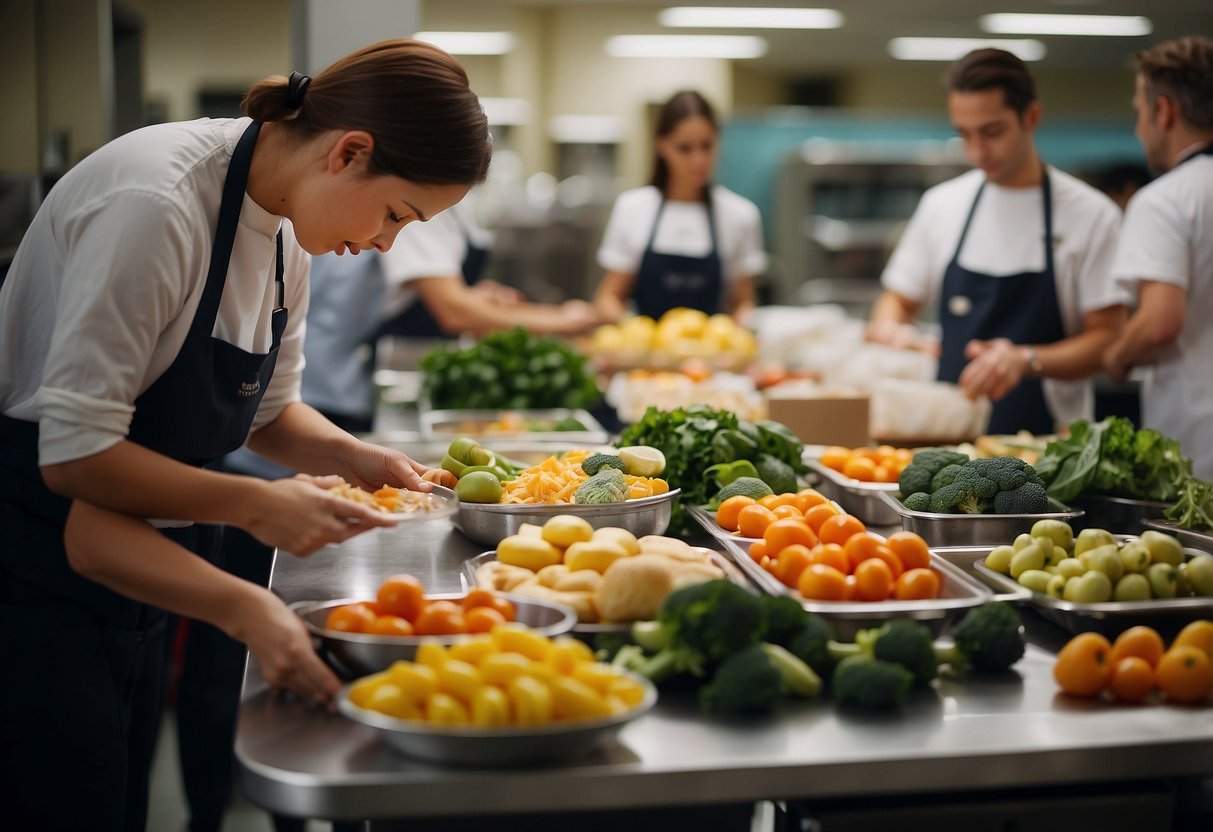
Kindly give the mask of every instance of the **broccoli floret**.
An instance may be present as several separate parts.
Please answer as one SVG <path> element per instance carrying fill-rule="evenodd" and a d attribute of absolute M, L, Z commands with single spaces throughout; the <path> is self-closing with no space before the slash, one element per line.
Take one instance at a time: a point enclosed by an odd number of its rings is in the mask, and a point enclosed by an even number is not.
<path fill-rule="evenodd" d="M 702 677 L 707 673 L 704 657 L 696 651 L 685 647 L 667 647 L 654 655 L 647 655 L 642 647 L 636 644 L 629 644 L 619 649 L 612 661 L 612 666 L 634 672 L 644 676 L 655 684 L 663 686 L 680 677 Z"/>
<path fill-rule="evenodd" d="M 633 643 L 629 633 L 613 632 L 603 632 L 596 635 L 593 641 L 595 657 L 600 662 L 611 662 L 623 648 Z"/>
<path fill-rule="evenodd" d="M 970 668 L 980 671 L 1002 671 L 1008 669 L 1024 655 L 1025 648 L 1019 616 L 1010 604 L 999 602 L 993 602 L 971 610 L 962 620 L 953 633 L 954 647 L 950 648 L 936 648 L 937 662 L 950 664 L 955 672 Z"/>
<path fill-rule="evenodd" d="M 945 513 L 983 514 L 988 512 L 998 488 L 994 481 L 982 476 L 974 469 L 965 464 L 961 469 L 953 483 L 940 489 L 931 495 L 929 508 L 930 512 Z"/>
<path fill-rule="evenodd" d="M 719 491 L 712 502 L 717 505 L 730 497 L 740 495 L 750 497 L 757 500 L 774 493 L 767 483 L 757 478 L 742 476 L 734 480 Z"/>
<path fill-rule="evenodd" d="M 1031 470 L 1034 476 L 1035 471 L 1022 460 L 1016 457 L 1005 456 L 973 460 L 965 467 L 970 467 L 982 476 L 993 481 L 1000 491 L 1010 491 L 1018 488 L 1028 481 L 1028 471 Z"/>
<path fill-rule="evenodd" d="M 914 679 L 913 675 L 901 665 L 874 659 L 865 655 L 855 655 L 844 659 L 834 671 L 831 687 L 838 702 L 873 709 L 891 709 L 903 703 Z"/>
<path fill-rule="evenodd" d="M 808 664 L 782 646 L 763 642 L 760 646 L 774 664 L 781 674 L 783 690 L 792 695 L 807 698 L 817 697 L 823 685 L 822 679 Z"/>
<path fill-rule="evenodd" d="M 762 638 L 766 641 L 786 647 L 805 625 L 806 619 L 809 615 L 799 603 L 788 595 L 770 595 L 765 593 L 759 596 L 759 602 L 764 614 L 764 626 Z"/>
<path fill-rule="evenodd" d="M 1046 490 L 1042 485 L 1026 481 L 1015 490 L 1004 490 L 995 495 L 993 506 L 996 514 L 1035 514 L 1048 512 L 1051 507 Z"/>
<path fill-rule="evenodd" d="M 829 644 L 833 637 L 833 632 L 824 618 L 809 613 L 805 618 L 800 629 L 785 646 L 788 650 L 807 664 L 819 675 L 827 678 L 832 674 L 835 663 L 829 649 Z"/>
<path fill-rule="evenodd" d="M 795 471 L 785 462 L 769 454 L 760 454 L 755 463 L 760 478 L 777 494 L 795 492 L 798 485 Z"/>
<path fill-rule="evenodd" d="M 678 589 L 667 597 L 658 613 L 658 619 L 666 629 L 671 645 L 689 647 L 699 652 L 712 663 L 718 662 L 762 639 L 765 622 L 763 607 L 756 596 L 730 581 L 714 580 Z"/>
<path fill-rule="evenodd" d="M 908 510 L 913 511 L 925 512 L 930 510 L 931 495 L 923 491 L 919 491 L 911 494 L 903 500 L 903 504 Z"/>
<path fill-rule="evenodd" d="M 953 483 L 958 473 L 962 470 L 962 466 L 954 463 L 946 466 L 936 473 L 931 480 L 931 493 Z"/>
<path fill-rule="evenodd" d="M 783 677 L 779 669 L 761 645 L 754 644 L 728 657 L 718 668 L 711 682 L 699 691 L 699 704 L 704 713 L 725 715 L 736 714 L 760 714 L 772 711 L 782 696 L 783 688 Z"/>
<path fill-rule="evenodd" d="M 623 502 L 626 498 L 626 482 L 623 474 L 620 470 L 613 468 L 605 468 L 598 473 L 586 480 L 577 490 L 574 495 L 574 504 L 606 504 Z"/>
<path fill-rule="evenodd" d="M 912 494 L 918 492 L 925 492 L 929 494 L 933 491 L 931 484 L 932 479 L 940 470 L 949 465 L 962 465 L 970 459 L 966 455 L 941 448 L 923 450 L 915 454 L 910 464 L 903 469 L 899 477 L 899 487 L 902 494 Z"/>
<path fill-rule="evenodd" d="M 832 658 L 839 660 L 852 656 L 860 655 L 897 664 L 909 671 L 917 683 L 928 684 L 937 674 L 937 661 L 935 647 L 930 630 L 919 622 L 908 619 L 891 619 L 879 628 L 866 629 L 857 632 L 854 644 L 830 642 L 828 648 Z"/>
<path fill-rule="evenodd" d="M 605 468 L 611 468 L 623 471 L 625 467 L 623 461 L 617 455 L 602 453 L 595 453 L 584 460 L 581 464 L 581 468 L 584 473 L 592 477 Z"/>

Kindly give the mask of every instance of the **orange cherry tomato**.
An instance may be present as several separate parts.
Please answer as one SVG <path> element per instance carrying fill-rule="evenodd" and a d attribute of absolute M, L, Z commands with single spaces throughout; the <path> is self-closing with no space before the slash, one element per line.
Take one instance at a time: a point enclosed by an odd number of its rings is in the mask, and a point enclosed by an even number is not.
<path fill-rule="evenodd" d="M 1077 696 L 1090 697 L 1097 696 L 1107 685 L 1112 675 L 1111 645 L 1104 636 L 1093 632 L 1084 632 L 1071 639 L 1058 654 L 1054 667 L 1054 679 L 1065 693 Z"/>
<path fill-rule="evenodd" d="M 938 598 L 941 587 L 939 577 L 930 569 L 918 567 L 907 570 L 895 579 L 894 597 L 899 600 L 917 600 Z"/>
<path fill-rule="evenodd" d="M 809 488 L 800 490 L 796 495 L 795 504 L 802 514 L 806 513 L 808 510 L 817 505 L 828 503 L 827 498 L 815 489 Z"/>
<path fill-rule="evenodd" d="M 803 512 L 793 504 L 784 504 L 774 507 L 773 513 L 777 519 L 793 519 L 799 522 L 803 523 Z"/>
<path fill-rule="evenodd" d="M 854 535 L 863 533 L 866 529 L 865 525 L 857 518 L 851 515 L 839 514 L 832 517 L 827 518 L 822 522 L 818 531 L 818 535 L 822 543 L 837 543 L 842 545 Z"/>
<path fill-rule="evenodd" d="M 756 538 L 762 538 L 767 527 L 776 519 L 771 510 L 761 505 L 750 505 L 742 508 L 738 515 L 738 530 L 743 537 Z"/>
<path fill-rule="evenodd" d="M 1157 666 L 1165 651 L 1164 643 L 1159 633 L 1150 627 L 1142 626 L 1134 626 L 1122 632 L 1113 642 L 1110 660 L 1115 666 L 1120 660 L 1129 657 L 1138 657 L 1144 660 L 1153 668 Z"/>
<path fill-rule="evenodd" d="M 820 459 L 822 465 L 837 471 L 841 472 L 846 464 L 851 458 L 852 454 L 851 449 L 839 446 L 830 446 L 824 450 Z"/>
<path fill-rule="evenodd" d="M 1155 686 L 1155 673 L 1153 668 L 1144 658 L 1137 656 L 1125 656 L 1114 663 L 1108 686 L 1108 690 L 1116 700 L 1130 703 L 1139 702 L 1145 699 Z"/>
<path fill-rule="evenodd" d="M 495 626 L 507 622 L 505 616 L 496 609 L 490 606 L 478 606 L 466 611 L 464 615 L 466 630 L 470 633 L 483 633 L 491 631 Z"/>
<path fill-rule="evenodd" d="M 493 607 L 497 598 L 496 594 L 491 590 L 480 588 L 472 588 L 460 601 L 460 605 L 465 612 L 476 607 Z"/>
<path fill-rule="evenodd" d="M 851 602 L 860 600 L 859 598 L 857 580 L 854 574 L 848 574 L 845 578 L 845 593 L 842 600 Z"/>
<path fill-rule="evenodd" d="M 837 544 L 819 544 L 810 551 L 812 562 L 817 563 L 823 563 L 837 569 L 845 574 L 850 574 L 850 565 L 843 548 Z"/>
<path fill-rule="evenodd" d="M 876 464 L 873 460 L 866 457 L 861 456 L 859 457 L 852 457 L 845 465 L 842 471 L 843 475 L 860 481 L 867 482 L 875 481 Z"/>
<path fill-rule="evenodd" d="M 1202 619 L 1191 622 L 1183 628 L 1172 643 L 1172 648 L 1179 646 L 1192 646 L 1202 650 L 1213 660 L 1213 621 Z"/>
<path fill-rule="evenodd" d="M 800 544 L 808 548 L 816 545 L 818 541 L 816 536 L 802 518 L 787 518 L 773 520 L 766 528 L 762 536 L 767 545 L 768 554 L 777 555 L 784 548 L 793 544 Z"/>
<path fill-rule="evenodd" d="M 900 531 L 889 536 L 885 544 L 898 558 L 906 570 L 930 567 L 930 555 L 929 548 L 924 539 L 914 532 Z"/>
<path fill-rule="evenodd" d="M 848 561 L 848 567 L 847 572 L 853 572 L 859 563 L 874 556 L 877 548 L 883 545 L 880 539 L 874 535 L 866 532 L 859 534 L 855 534 L 845 541 L 842 547 Z"/>
<path fill-rule="evenodd" d="M 804 545 L 795 543 L 780 549 L 775 561 L 774 574 L 786 585 L 790 587 L 796 587 L 800 576 L 803 572 L 812 562 L 809 548 Z"/>
<path fill-rule="evenodd" d="M 759 504 L 767 507 L 773 510 L 781 506 L 794 506 L 797 494 L 788 492 L 784 492 L 777 494 L 769 495 L 760 499 Z"/>
<path fill-rule="evenodd" d="M 376 619 L 376 613 L 366 604 L 348 604 L 336 608 L 330 612 L 326 619 L 326 629 L 344 632 L 362 633 L 366 632 Z"/>
<path fill-rule="evenodd" d="M 892 594 L 894 586 L 894 578 L 891 570 L 886 562 L 877 558 L 872 558 L 859 563 L 854 572 L 859 600 L 870 602 L 883 601 L 889 599 Z"/>
<path fill-rule="evenodd" d="M 420 581 L 412 575 L 403 574 L 388 577 L 380 586 L 377 595 L 378 606 L 386 614 L 393 614 L 412 622 L 416 621 L 426 603 L 424 589 Z"/>
<path fill-rule="evenodd" d="M 820 529 L 825 520 L 831 517 L 841 514 L 840 510 L 832 504 L 828 502 L 824 502 L 809 508 L 804 515 L 805 521 L 814 532 L 820 534 Z"/>
<path fill-rule="evenodd" d="M 425 608 L 414 623 L 415 634 L 420 636 L 425 635 L 445 635 L 463 633 L 467 632 L 467 627 L 464 611 L 457 605 L 449 601 L 431 601 Z"/>
<path fill-rule="evenodd" d="M 742 508 L 749 505 L 753 505 L 757 502 L 751 497 L 741 495 L 736 495 L 723 501 L 717 511 L 716 520 L 721 527 L 729 531 L 738 531 L 738 515 Z"/>
<path fill-rule="evenodd" d="M 873 472 L 873 482 L 882 483 L 891 483 L 896 482 L 899 478 L 899 473 L 894 467 L 883 465 L 877 465 Z"/>
<path fill-rule="evenodd" d="M 874 548 L 872 557 L 877 558 L 885 562 L 888 566 L 895 580 L 905 571 L 900 559 L 883 543 Z"/>
<path fill-rule="evenodd" d="M 371 634 L 389 636 L 410 636 L 414 634 L 414 628 L 409 621 L 401 617 L 389 614 L 377 616 L 371 624 L 367 626 L 366 633 Z"/>
<path fill-rule="evenodd" d="M 751 544 L 749 548 L 750 557 L 757 562 L 761 563 L 762 559 L 768 557 L 768 549 L 766 543 L 762 540 L 758 540 Z"/>
<path fill-rule="evenodd" d="M 1170 700 L 1182 703 L 1195 703 L 1204 700 L 1208 695 L 1213 684 L 1213 670 L 1208 655 L 1199 648 L 1187 644 L 1169 649 L 1160 660 L 1156 670 L 1156 680 L 1158 686 Z"/>
<path fill-rule="evenodd" d="M 827 565 L 818 563 L 809 565 L 800 575 L 797 585 L 798 591 L 804 598 L 814 600 L 841 601 L 845 599 L 847 593 L 846 576 L 841 572 Z"/>

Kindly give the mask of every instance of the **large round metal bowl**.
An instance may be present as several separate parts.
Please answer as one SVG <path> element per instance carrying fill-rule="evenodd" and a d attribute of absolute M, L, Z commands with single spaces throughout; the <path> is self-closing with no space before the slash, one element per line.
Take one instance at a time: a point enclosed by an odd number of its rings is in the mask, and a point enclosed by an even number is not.
<path fill-rule="evenodd" d="M 664 533 L 669 524 L 673 504 L 681 489 L 673 489 L 664 494 L 630 500 L 620 503 L 596 505 L 562 504 L 538 504 L 534 505 L 462 502 L 452 522 L 464 535 L 475 542 L 494 547 L 503 539 L 516 533 L 524 523 L 541 525 L 552 516 L 566 514 L 582 517 L 594 528 L 615 527 L 626 529 L 638 537 Z"/>
<path fill-rule="evenodd" d="M 628 723 L 649 710 L 657 700 L 657 692 L 651 682 L 633 674 L 626 674 L 645 686 L 645 695 L 640 704 L 625 713 L 599 720 L 561 722 L 541 727 L 514 727 L 486 729 L 468 727 L 432 726 L 425 723 L 400 720 L 388 715 L 358 707 L 349 700 L 349 685 L 342 688 L 337 699 L 337 707 L 345 716 L 375 730 L 383 740 L 407 755 L 449 765 L 494 766 L 556 762 L 587 751 L 616 735 Z"/>
<path fill-rule="evenodd" d="M 342 675 L 352 678 L 384 670 L 397 660 L 412 660 L 418 646 L 424 640 L 436 640 L 446 646 L 460 639 L 463 635 L 427 636 L 385 636 L 329 630 L 325 626 L 327 617 L 335 607 L 367 601 L 362 597 L 327 601 L 305 601 L 292 604 L 291 608 L 302 618 L 309 631 L 318 642 L 320 655 Z M 534 598 L 500 593 L 514 604 L 517 621 L 548 637 L 568 633 L 577 622 L 576 613 L 568 607 Z M 439 593 L 426 596 L 431 600 L 459 600 L 464 593 Z"/>

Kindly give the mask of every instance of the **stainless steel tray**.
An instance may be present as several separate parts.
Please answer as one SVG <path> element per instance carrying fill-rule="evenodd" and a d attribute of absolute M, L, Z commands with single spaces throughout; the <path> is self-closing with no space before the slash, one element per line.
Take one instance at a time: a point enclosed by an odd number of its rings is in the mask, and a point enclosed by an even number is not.
<path fill-rule="evenodd" d="M 640 704 L 624 713 L 599 720 L 563 722 L 541 727 L 509 727 L 496 729 L 438 726 L 402 720 L 354 705 L 349 699 L 350 686 L 343 687 L 337 696 L 337 707 L 343 715 L 372 729 L 386 742 L 405 754 L 441 764 L 475 766 L 502 766 L 529 763 L 559 762 L 586 751 L 615 736 L 630 722 L 650 710 L 657 700 L 657 691 L 650 681 L 634 674 L 626 674 L 644 686 L 645 694 Z"/>
<path fill-rule="evenodd" d="M 385 636 L 334 631 L 324 627 L 329 612 L 335 607 L 367 601 L 364 597 L 326 601 L 303 601 L 292 604 L 291 609 L 299 615 L 318 644 L 320 656 L 342 676 L 352 678 L 384 670 L 397 660 L 412 660 L 421 641 L 436 640 L 444 644 L 452 644 L 463 635 L 433 636 Z M 574 611 L 565 606 L 530 597 L 499 593 L 514 604 L 517 621 L 549 637 L 569 632 L 577 620 Z M 456 600 L 462 598 L 464 593 L 435 593 L 425 596 L 431 600 Z"/>
<path fill-rule="evenodd" d="M 810 468 L 821 476 L 822 482 L 819 488 L 825 495 L 838 503 L 844 511 L 857 517 L 869 525 L 885 526 L 897 524 L 900 520 L 900 516 L 878 497 L 883 492 L 898 493 L 897 483 L 885 483 L 865 482 L 845 476 L 821 463 L 820 459 L 812 458 L 807 463 Z"/>
<path fill-rule="evenodd" d="M 1132 534 L 1138 534 L 1147 528 L 1146 521 L 1155 518 L 1159 518 L 1170 504 L 1165 502 L 1153 501 L 1092 494 L 1083 494 L 1075 498 L 1072 502 L 1074 508 L 1084 510 L 1085 514 L 1071 524 L 1076 533 L 1086 528 L 1096 528 Z"/>
<path fill-rule="evenodd" d="M 1165 532 L 1176 536 L 1184 543 L 1191 547 L 1204 552 L 1213 553 L 1213 531 L 1202 531 L 1192 530 L 1181 527 L 1173 521 L 1158 518 L 1145 521 L 1144 524 L 1147 528 Z"/>
<path fill-rule="evenodd" d="M 735 564 L 732 558 L 720 552 L 700 547 L 692 547 L 708 554 L 712 563 L 723 571 L 727 579 L 750 590 L 751 584 L 745 575 Z M 496 561 L 496 552 L 488 551 L 464 561 L 460 579 L 464 586 L 470 589 L 477 586 L 477 570 L 486 563 Z M 573 633 L 584 636 L 590 636 L 602 633 L 623 633 L 630 630 L 631 623 L 588 623 L 576 622 L 571 629 Z"/>
<path fill-rule="evenodd" d="M 976 547 L 945 547 L 932 549 L 935 555 L 962 570 L 970 577 L 984 584 L 985 579 L 975 566 L 991 552 L 992 546 L 978 546 Z M 998 587 L 991 600 L 1019 604 L 1024 604 L 1030 602 L 1032 594 L 1030 590 L 1016 583 L 1014 591 L 1006 587 Z"/>
<path fill-rule="evenodd" d="M 1126 602 L 1078 603 L 1053 598 L 1043 593 L 1029 592 L 1029 602 L 1043 617 L 1070 632 L 1095 631 L 1113 637 L 1131 626 L 1144 625 L 1151 626 L 1165 634 L 1174 632 L 1190 621 L 1213 617 L 1213 597 L 1188 597 Z M 1010 592 L 1024 589 L 1017 581 L 984 565 L 984 557 L 973 565 L 976 570 L 988 584 L 1001 592 Z M 1191 549 L 1186 549 L 1189 560 L 1193 557 L 1211 556 Z M 1129 535 L 1114 535 L 1119 543 L 1136 537 Z"/>
<path fill-rule="evenodd" d="M 1029 532 L 1034 523 L 1043 519 L 1055 519 L 1069 522 L 1084 515 L 1082 510 L 1069 508 L 1055 501 L 1058 511 L 1036 514 L 977 515 L 919 512 L 906 509 L 898 498 L 899 492 L 881 492 L 877 496 L 900 516 L 902 529 L 916 533 L 923 537 L 931 547 L 947 547 L 1009 544 L 1020 533 Z"/>
<path fill-rule="evenodd" d="M 503 539 L 517 532 L 523 523 L 541 524 L 552 516 L 566 514 L 582 517 L 595 528 L 608 527 L 624 528 L 638 537 L 665 532 L 669 524 L 673 503 L 680 493 L 680 489 L 672 489 L 664 494 L 630 500 L 620 503 L 593 505 L 565 504 L 539 504 L 535 505 L 461 502 L 459 511 L 452 520 L 453 524 L 467 537 L 475 542 L 494 547 Z"/>
<path fill-rule="evenodd" d="M 512 410 L 503 408 L 494 410 L 453 409 L 441 410 L 423 410 L 420 415 L 420 432 L 424 439 L 452 439 L 462 435 L 468 435 L 480 439 L 512 438 L 563 444 L 567 447 L 606 444 L 610 438 L 609 432 L 587 410 L 561 408 L 537 410 Z M 467 423 L 494 423 L 506 412 L 515 414 L 524 421 L 556 421 L 567 418 L 574 418 L 586 428 L 582 431 L 491 431 L 463 430 Z"/>

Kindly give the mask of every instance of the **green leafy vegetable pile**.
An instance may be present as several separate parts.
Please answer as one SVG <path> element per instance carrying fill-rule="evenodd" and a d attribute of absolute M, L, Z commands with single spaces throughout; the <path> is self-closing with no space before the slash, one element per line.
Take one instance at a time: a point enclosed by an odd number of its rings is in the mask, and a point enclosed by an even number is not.
<path fill-rule="evenodd" d="M 1136 430 L 1127 418 L 1110 417 L 1094 424 L 1080 419 L 1070 425 L 1068 438 L 1050 442 L 1036 467 L 1049 495 L 1065 503 L 1084 493 L 1092 493 L 1139 499 L 1171 502 L 1176 500 L 1192 475 L 1192 461 L 1182 455 L 1179 443 L 1152 429 Z"/>
<path fill-rule="evenodd" d="M 807 472 L 802 460 L 803 444 L 785 425 L 770 421 L 752 422 L 738 418 L 734 413 L 701 405 L 666 411 L 650 406 L 641 420 L 623 431 L 617 446 L 646 445 L 660 449 L 668 460 L 664 477 L 672 488 L 682 488 L 681 500 L 696 505 L 708 504 L 722 487 L 746 477 L 761 479 L 777 494 L 797 490 L 797 475 Z M 676 532 L 687 528 L 687 516 L 676 505 L 670 528 Z"/>
<path fill-rule="evenodd" d="M 433 348 L 422 358 L 423 390 L 433 407 L 440 409 L 509 409 L 586 408 L 596 403 L 600 397 L 594 374 L 585 357 L 559 340 L 534 336 L 521 327 L 488 335 L 467 349 Z"/>

